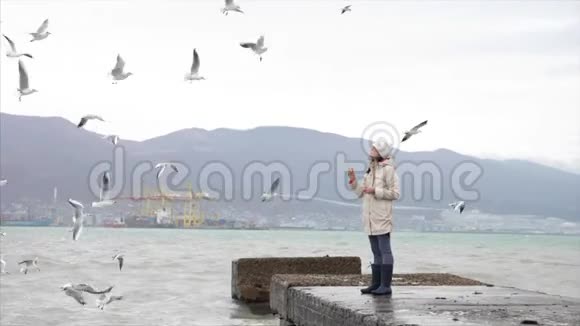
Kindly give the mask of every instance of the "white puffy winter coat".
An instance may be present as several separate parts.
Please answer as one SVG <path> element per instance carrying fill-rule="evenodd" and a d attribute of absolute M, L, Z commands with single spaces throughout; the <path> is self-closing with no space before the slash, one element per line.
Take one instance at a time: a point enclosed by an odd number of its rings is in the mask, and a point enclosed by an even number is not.
<path fill-rule="evenodd" d="M 359 198 L 362 197 L 362 219 L 365 232 L 369 235 L 378 235 L 390 233 L 392 230 L 392 213 L 393 201 L 399 199 L 400 195 L 399 186 L 399 181 L 393 163 L 389 158 L 378 163 L 372 162 L 369 167 L 370 171 L 366 172 L 361 182 L 355 180 L 351 185 L 352 190 L 357 194 Z M 376 192 L 373 194 L 362 193 L 365 187 L 373 187 Z"/>

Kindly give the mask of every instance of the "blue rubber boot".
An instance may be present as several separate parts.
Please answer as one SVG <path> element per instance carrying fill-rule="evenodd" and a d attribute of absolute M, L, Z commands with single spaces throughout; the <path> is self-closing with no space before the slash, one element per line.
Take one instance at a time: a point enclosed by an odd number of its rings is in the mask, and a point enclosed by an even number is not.
<path fill-rule="evenodd" d="M 371 265 L 372 273 L 372 278 L 371 285 L 366 288 L 360 290 L 362 294 L 371 294 L 371 290 L 372 291 L 376 289 L 380 286 L 381 275 L 380 274 L 380 266 L 382 266 L 377 264 L 373 264 Z"/>
<path fill-rule="evenodd" d="M 380 277 L 381 279 L 379 287 L 371 292 L 374 295 L 391 295 L 392 291 L 391 287 L 393 271 L 393 264 L 384 264 L 380 266 Z"/>

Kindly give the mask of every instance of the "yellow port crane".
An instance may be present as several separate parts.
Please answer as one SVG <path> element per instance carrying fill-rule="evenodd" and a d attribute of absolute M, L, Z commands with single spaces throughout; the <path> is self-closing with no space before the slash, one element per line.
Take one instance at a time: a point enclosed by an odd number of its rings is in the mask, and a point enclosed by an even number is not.
<path fill-rule="evenodd" d="M 175 194 L 177 193 L 167 194 L 160 192 L 145 190 L 143 196 L 120 198 L 116 198 L 119 200 L 128 200 L 141 202 L 140 213 L 141 216 L 158 216 L 162 211 L 164 216 L 168 215 L 172 225 L 179 226 L 179 218 L 176 218 L 174 206 L 176 202 L 183 202 L 183 228 L 191 228 L 199 225 L 204 222 L 204 214 L 202 209 L 201 200 L 211 200 L 212 198 L 206 193 L 194 193 L 190 183 L 188 194 Z"/>

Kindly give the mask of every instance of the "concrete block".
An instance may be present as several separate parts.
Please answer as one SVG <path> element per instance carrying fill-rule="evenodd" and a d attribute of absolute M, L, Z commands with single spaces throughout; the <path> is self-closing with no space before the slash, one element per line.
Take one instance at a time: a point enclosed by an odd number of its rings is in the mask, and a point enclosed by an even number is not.
<path fill-rule="evenodd" d="M 272 276 L 276 274 L 360 274 L 361 268 L 361 261 L 359 257 L 300 257 L 292 258 L 242 258 L 232 262 L 231 294 L 233 298 L 246 302 L 268 302 L 270 295 L 270 286 Z"/>

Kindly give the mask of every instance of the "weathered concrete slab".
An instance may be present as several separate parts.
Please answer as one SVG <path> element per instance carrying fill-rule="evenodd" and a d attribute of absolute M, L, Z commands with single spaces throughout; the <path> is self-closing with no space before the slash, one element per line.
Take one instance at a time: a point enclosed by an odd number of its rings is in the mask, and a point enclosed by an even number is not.
<path fill-rule="evenodd" d="M 288 274 L 284 275 L 273 275 L 270 289 L 270 307 L 273 312 L 282 315 L 286 315 L 288 287 L 335 286 L 350 286 L 365 287 L 371 282 L 371 275 L 367 274 L 357 275 L 315 275 Z M 393 278 L 393 285 L 398 286 L 442 286 L 446 285 L 451 286 L 463 286 L 488 285 L 477 281 L 446 273 L 416 273 L 412 274 L 395 274 Z"/>
<path fill-rule="evenodd" d="M 308 286 L 367 286 L 371 280 L 371 274 L 335 275 L 304 274 L 283 274 L 272 276 L 272 284 L 277 283 L 284 284 L 285 287 Z M 493 286 L 475 280 L 462 277 L 453 274 L 443 273 L 412 273 L 408 274 L 393 274 L 393 284 L 399 286 L 407 285 L 412 286 L 473 286 L 480 285 Z"/>
<path fill-rule="evenodd" d="M 270 285 L 272 276 L 276 274 L 360 274 L 361 270 L 361 261 L 359 257 L 295 257 L 291 258 L 243 258 L 232 262 L 232 268 L 231 293 L 233 298 L 248 302 L 268 302 L 270 293 Z"/>
<path fill-rule="evenodd" d="M 395 286 L 393 297 L 377 297 L 360 294 L 358 287 L 294 287 L 288 289 L 286 307 L 282 316 L 285 321 L 289 321 L 299 326 L 346 326 L 421 325 L 519 325 L 526 321 L 543 325 L 580 325 L 580 300 L 504 287 L 468 286 Z"/>

